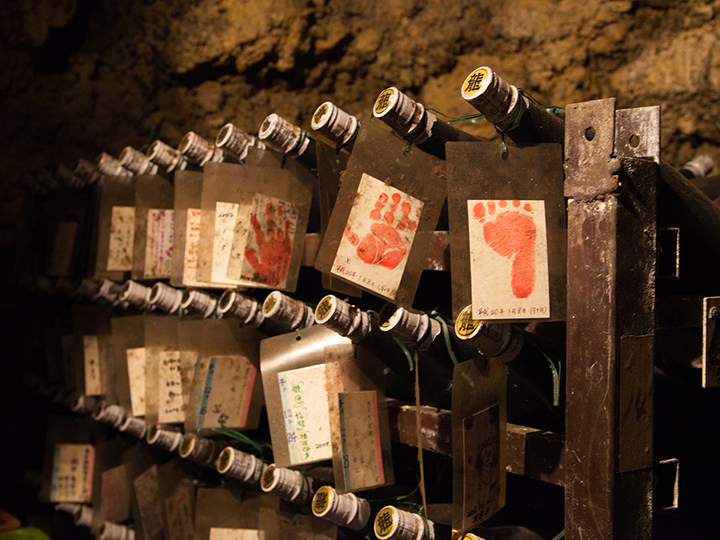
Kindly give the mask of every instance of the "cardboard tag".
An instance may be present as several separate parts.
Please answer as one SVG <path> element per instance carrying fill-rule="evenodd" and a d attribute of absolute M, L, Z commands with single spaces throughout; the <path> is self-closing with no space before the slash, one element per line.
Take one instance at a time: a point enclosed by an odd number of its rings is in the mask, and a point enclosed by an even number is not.
<path fill-rule="evenodd" d="M 141 519 L 143 531 L 146 538 L 152 538 L 161 533 L 163 528 L 161 510 L 158 498 L 158 469 L 157 465 L 153 465 L 143 473 L 134 479 L 133 485 Z"/>
<path fill-rule="evenodd" d="M 378 408 L 378 391 L 365 391 L 361 392 L 338 392 L 338 408 L 340 439 L 340 450 L 342 462 L 344 486 L 336 486 L 343 492 L 359 491 L 388 484 L 389 478 L 386 478 L 386 466 L 384 462 L 383 441 L 381 430 L 388 430 L 387 412 Z M 392 478 L 392 463 L 391 458 L 388 462 L 390 476 Z M 386 417 L 381 422 L 381 411 Z M 335 447 L 335 436 L 332 443 Z"/>
<path fill-rule="evenodd" d="M 255 367 L 248 358 L 239 355 L 211 357 L 209 361 L 198 418 L 198 430 L 220 427 L 241 428 L 246 427 L 257 371 Z"/>
<path fill-rule="evenodd" d="M 101 512 L 105 520 L 117 523 L 127 520 L 130 516 L 130 490 L 127 478 L 127 473 L 125 465 L 120 465 L 104 471 L 101 473 Z"/>
<path fill-rule="evenodd" d="M 290 461 L 291 465 L 330 459 L 332 454 L 328 397 L 334 376 L 335 365 L 320 365 L 278 373 L 278 382 L 280 389 Z"/>
<path fill-rule="evenodd" d="M 348 219 L 343 238 L 340 242 L 332 267 L 331 273 L 390 299 L 394 299 L 401 281 L 423 208 L 422 201 L 363 172 Z"/>
<path fill-rule="evenodd" d="M 169 536 L 169 540 L 193 540 L 193 534 L 194 526 L 193 519 L 194 515 L 193 508 L 193 487 L 186 485 L 182 485 L 169 497 L 165 499 L 165 508 L 167 519 Z"/>
<path fill-rule="evenodd" d="M 50 502 L 68 502 L 89 503 L 92 498 L 92 493 L 95 453 L 93 445 L 77 444 L 56 444 L 54 448 L 54 454 L 50 495 Z"/>
<path fill-rule="evenodd" d="M 78 226 L 77 222 L 73 221 L 56 222 L 52 231 L 53 238 L 52 243 L 52 249 L 50 257 L 50 261 L 47 272 L 49 276 L 69 276 L 71 266 Z"/>
<path fill-rule="evenodd" d="M 240 279 L 261 286 L 285 289 L 298 220 L 297 208 L 292 203 L 259 193 L 254 193 L 248 212 L 249 219 L 239 218 L 234 240 L 241 240 L 233 246 L 234 253 L 242 254 L 241 260 Z M 245 224 L 244 230 L 240 226 L 241 222 Z"/>
<path fill-rule="evenodd" d="M 99 342 L 97 335 L 83 335 L 83 348 L 85 381 L 84 390 L 85 395 L 102 395 L 101 368 Z"/>
<path fill-rule="evenodd" d="M 250 529 L 241 529 L 219 528 L 210 528 L 210 540 L 260 540 L 259 532 L 261 531 Z"/>
<path fill-rule="evenodd" d="M 532 318 L 548 318 L 550 314 L 547 232 L 544 200 L 488 200 L 470 199 L 467 203 L 473 318 L 481 320 Z"/>
<path fill-rule="evenodd" d="M 167 209 L 148 209 L 144 278 L 162 278 L 171 276 L 174 222 L 174 211 Z"/>
<path fill-rule="evenodd" d="M 200 233 L 201 209 L 189 208 L 187 214 L 185 240 L 185 252 L 183 274 L 183 284 L 187 286 L 200 286 L 203 284 L 196 279 L 198 266 L 198 254 Z"/>
<path fill-rule="evenodd" d="M 180 351 L 160 351 L 158 354 L 158 423 L 180 423 L 185 421 L 185 409 L 183 397 L 183 382 L 182 380 Z"/>
<path fill-rule="evenodd" d="M 135 208 L 130 206 L 113 206 L 112 209 L 107 267 L 107 271 L 132 271 L 133 255 Z"/>
<path fill-rule="evenodd" d="M 132 415 L 137 417 L 145 415 L 146 369 L 146 358 L 144 346 L 139 348 L 127 349 L 126 352 L 130 393 L 132 411 Z"/>
<path fill-rule="evenodd" d="M 456 365 L 453 374 L 452 415 L 453 481 L 453 505 L 452 524 L 454 533 L 464 533 L 474 528 L 505 506 L 506 474 L 506 430 L 507 404 L 506 400 L 507 368 L 500 360 L 480 357 Z"/>
<path fill-rule="evenodd" d="M 463 530 L 467 530 L 482 522 L 499 509 L 498 503 L 501 489 L 500 474 L 500 428 L 499 405 L 495 404 L 486 409 L 463 419 L 463 458 L 465 465 L 465 473 L 463 479 Z"/>

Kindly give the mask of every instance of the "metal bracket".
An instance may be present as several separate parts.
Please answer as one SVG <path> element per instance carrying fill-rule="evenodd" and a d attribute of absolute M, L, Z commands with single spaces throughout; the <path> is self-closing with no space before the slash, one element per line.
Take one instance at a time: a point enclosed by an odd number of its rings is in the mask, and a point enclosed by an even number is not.
<path fill-rule="evenodd" d="M 703 300 L 703 340 L 702 373 L 702 387 L 706 388 L 720 386 L 720 333 L 717 328 L 720 317 L 720 297 L 705 297 Z"/>

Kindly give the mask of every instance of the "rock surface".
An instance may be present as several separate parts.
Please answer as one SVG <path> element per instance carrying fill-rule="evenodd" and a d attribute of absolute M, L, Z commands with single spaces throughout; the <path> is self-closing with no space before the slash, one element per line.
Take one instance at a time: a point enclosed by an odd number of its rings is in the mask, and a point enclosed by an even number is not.
<path fill-rule="evenodd" d="M 510 0 L 499 2 L 472 0 L 367 0 L 359 3 L 334 0 L 168 0 L 114 3 L 107 0 L 5 0 L 0 7 L 0 97 L 4 120 L 0 123 L 1 155 L 5 183 L 19 177 L 22 172 L 59 163 L 73 166 L 79 157 L 92 158 L 103 150 L 116 155 L 128 144 L 141 148 L 157 136 L 174 146 L 189 129 L 213 139 L 221 125 L 230 120 L 249 132 L 256 132 L 267 113 L 276 112 L 308 129 L 311 112 L 327 98 L 365 120 L 377 95 L 385 86 L 394 85 L 426 104 L 453 117 L 474 112 L 459 96 L 459 88 L 466 75 L 478 65 L 489 65 L 509 81 L 529 91 L 543 103 L 557 105 L 603 97 L 617 96 L 618 107 L 661 105 L 663 114 L 663 159 L 678 165 L 700 151 L 718 152 L 720 108 L 720 2 L 640 0 L 636 1 Z M 466 126 L 468 130 L 492 138 L 496 133 L 486 122 Z"/>

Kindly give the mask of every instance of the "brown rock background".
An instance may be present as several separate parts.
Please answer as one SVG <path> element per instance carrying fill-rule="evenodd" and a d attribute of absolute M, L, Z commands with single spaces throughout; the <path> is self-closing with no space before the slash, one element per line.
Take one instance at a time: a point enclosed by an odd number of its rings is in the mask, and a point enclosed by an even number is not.
<path fill-rule="evenodd" d="M 254 133 L 266 115 L 274 111 L 308 128 L 311 112 L 327 98 L 366 120 L 375 97 L 386 86 L 395 85 L 429 106 L 454 116 L 475 112 L 459 97 L 459 88 L 467 73 L 479 65 L 488 64 L 511 82 L 527 90 L 544 103 L 556 105 L 615 95 L 619 107 L 662 105 L 664 160 L 680 165 L 700 150 L 715 153 L 720 135 L 716 122 L 720 117 L 720 2 L 665 0 L 614 1 L 540 0 L 367 0 L 351 2 L 336 0 L 146 0 L 118 2 L 106 0 L 5 0 L 0 6 L 0 154 L 4 183 L 18 178 L 23 171 L 65 163 L 72 167 L 80 156 L 91 159 L 102 150 L 116 155 L 128 144 L 139 147 L 158 137 L 175 146 L 189 129 L 213 139 L 221 125 L 229 120 Z M 494 130 L 483 121 L 467 128 L 492 138 Z"/>

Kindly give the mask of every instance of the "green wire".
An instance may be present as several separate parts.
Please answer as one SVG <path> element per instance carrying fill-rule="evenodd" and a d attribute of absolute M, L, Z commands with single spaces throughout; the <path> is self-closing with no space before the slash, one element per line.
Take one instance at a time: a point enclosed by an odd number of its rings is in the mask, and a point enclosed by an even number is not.
<path fill-rule="evenodd" d="M 446 320 L 434 309 L 430 314 L 430 316 L 438 321 L 441 325 L 447 351 L 454 365 L 457 365 L 459 362 L 452 349 L 450 336 Z"/>
<path fill-rule="evenodd" d="M 402 342 L 397 338 L 393 336 L 392 338 L 393 340 L 403 352 L 407 359 L 410 371 L 414 371 L 414 363 L 412 357 L 409 352 L 408 350 Z"/>
<path fill-rule="evenodd" d="M 219 433 L 235 439 L 240 441 L 251 447 L 258 453 L 259 457 L 263 458 L 263 448 L 266 447 L 272 451 L 271 445 L 265 444 L 260 444 L 251 439 L 245 435 L 231 428 L 222 427 L 220 428 L 213 428 L 213 430 Z"/>
<path fill-rule="evenodd" d="M 565 537 L 565 530 L 563 529 L 560 533 L 553 538 L 553 540 L 560 540 Z"/>

